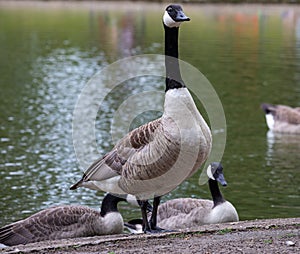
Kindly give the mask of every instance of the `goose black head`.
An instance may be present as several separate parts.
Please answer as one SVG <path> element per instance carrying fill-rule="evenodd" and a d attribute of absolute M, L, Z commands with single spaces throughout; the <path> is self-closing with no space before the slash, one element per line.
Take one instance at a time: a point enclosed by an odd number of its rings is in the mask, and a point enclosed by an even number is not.
<path fill-rule="evenodd" d="M 182 22 L 191 20 L 190 19 L 190 18 L 185 15 L 183 11 L 181 6 L 179 5 L 171 4 L 173 5 L 169 5 L 166 9 L 163 17 L 163 21 L 164 25 L 171 28 L 174 27 L 179 27 Z"/>
<path fill-rule="evenodd" d="M 269 114 L 274 112 L 274 109 L 277 107 L 271 104 L 263 103 L 261 105 L 261 109 L 266 113 L 264 114 Z"/>
<path fill-rule="evenodd" d="M 223 174 L 223 168 L 221 163 L 219 162 L 214 162 L 210 164 L 207 169 L 207 174 L 210 179 L 217 181 L 221 184 L 223 185 L 221 186 L 226 186 L 227 184 L 227 183 Z"/>

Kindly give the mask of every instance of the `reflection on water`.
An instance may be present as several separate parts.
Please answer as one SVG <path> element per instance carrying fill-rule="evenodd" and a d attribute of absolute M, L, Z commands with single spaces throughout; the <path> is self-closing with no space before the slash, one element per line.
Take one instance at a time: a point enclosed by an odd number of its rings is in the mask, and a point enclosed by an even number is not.
<path fill-rule="evenodd" d="M 267 139 L 267 143 L 268 147 L 266 157 L 267 164 L 270 165 L 275 162 L 282 167 L 284 167 L 284 165 L 288 167 L 288 165 L 289 157 L 293 158 L 299 156 L 298 152 L 300 148 L 300 135 L 284 134 L 280 133 L 276 133 L 269 130 L 266 135 Z"/>
<path fill-rule="evenodd" d="M 92 57 L 86 52 L 82 52 L 75 48 L 56 48 L 46 56 L 37 57 L 30 67 L 32 79 L 31 84 L 24 84 L 22 96 L 22 105 L 19 112 L 7 118 L 10 124 L 2 125 L 1 132 L 1 152 L 4 163 L 0 163 L 1 177 L 5 184 L 2 193 L 3 210 L 15 209 L 23 213 L 29 213 L 56 203 L 69 203 L 68 185 L 64 183 L 66 179 L 73 178 L 76 162 L 72 145 L 72 113 L 79 92 L 87 79 L 97 71 L 101 57 Z M 10 186 L 11 191 L 6 191 L 6 186 Z M 9 212 L 6 216 L 10 218 Z"/>
<path fill-rule="evenodd" d="M 267 131 L 267 141 L 268 147 L 266 157 L 266 164 L 271 167 L 269 183 L 273 186 L 274 191 L 272 195 L 281 196 L 283 201 L 279 202 L 274 198 L 272 198 L 272 207 L 278 207 L 288 209 L 299 209 L 299 205 L 300 199 L 299 195 L 300 191 L 299 182 L 299 171 L 293 162 L 300 161 L 300 135 L 292 135 L 277 133 L 271 131 Z M 290 188 L 286 188 L 286 185 L 290 186 Z"/>
<path fill-rule="evenodd" d="M 19 219 L 43 208 L 61 203 L 79 203 L 97 208 L 104 194 L 83 189 L 71 192 L 68 187 L 81 176 L 82 170 L 77 163 L 72 141 L 72 118 L 77 99 L 86 82 L 99 70 L 116 60 L 126 56 L 149 53 L 161 54 L 163 50 L 163 31 L 161 21 L 161 11 L 165 6 L 158 4 L 153 5 L 137 4 L 117 8 L 112 3 L 107 5 L 79 3 L 69 6 L 50 3 L 45 3 L 34 6 L 5 8 L 1 2 L 0 15 L 1 30 L 0 39 L 0 101 L 0 190 L 1 206 L 0 225 Z M 266 126 L 264 116 L 258 106 L 263 102 L 300 106 L 300 25 L 300 8 L 296 6 L 234 6 L 186 5 L 185 10 L 193 20 L 188 24 L 184 24 L 180 32 L 180 57 L 201 70 L 214 86 L 223 104 L 226 116 L 228 136 L 223 162 L 228 188 L 222 188 L 226 198 L 236 206 L 241 219 L 299 216 L 299 173 L 298 166 L 300 150 L 298 137 L 266 134 Z M 114 142 L 110 134 L 114 114 L 126 98 L 144 91 L 164 90 L 163 79 L 151 77 L 141 77 L 124 83 L 107 96 L 97 115 L 97 148 L 100 155 L 109 150 Z M 207 186 L 199 186 L 197 174 L 164 198 L 185 197 L 190 196 L 210 198 Z M 161 112 L 154 110 L 138 116 L 126 126 L 131 127 L 159 116 Z M 126 218 L 140 216 L 139 211 L 122 205 L 123 213 Z"/>

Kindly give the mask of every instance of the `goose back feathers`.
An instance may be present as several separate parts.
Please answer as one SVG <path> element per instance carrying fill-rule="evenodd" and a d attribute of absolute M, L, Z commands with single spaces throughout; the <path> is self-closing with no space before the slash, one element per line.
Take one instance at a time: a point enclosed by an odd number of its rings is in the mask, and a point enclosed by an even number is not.
<path fill-rule="evenodd" d="M 300 134 L 300 109 L 299 107 L 295 108 L 292 108 L 288 106 L 284 105 L 275 105 L 264 103 L 261 106 L 261 107 L 265 113 L 266 121 L 269 128 L 271 130 L 275 132 L 294 134 Z"/>
<path fill-rule="evenodd" d="M 48 240 L 52 240 L 100 235 L 113 234 L 118 234 L 123 232 L 123 219 L 117 208 L 118 201 L 126 200 L 109 194 L 108 194 L 107 194 L 102 201 L 101 212 L 92 209 L 84 206 L 59 206 L 46 209 L 39 212 L 27 218 L 0 228 L 0 243 L 9 246 L 28 243 Z"/>

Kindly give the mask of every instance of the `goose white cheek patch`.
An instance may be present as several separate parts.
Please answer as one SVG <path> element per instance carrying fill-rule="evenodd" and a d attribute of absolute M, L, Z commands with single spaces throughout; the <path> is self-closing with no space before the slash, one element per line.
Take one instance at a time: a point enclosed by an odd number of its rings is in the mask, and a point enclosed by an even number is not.
<path fill-rule="evenodd" d="M 163 21 L 165 25 L 171 28 L 174 27 L 179 27 L 181 23 L 182 22 L 177 22 L 173 20 L 170 16 L 166 10 L 163 17 Z"/>
<path fill-rule="evenodd" d="M 211 165 L 209 165 L 207 169 L 207 174 L 210 179 L 215 180 L 215 178 L 213 176 L 211 169 Z"/>

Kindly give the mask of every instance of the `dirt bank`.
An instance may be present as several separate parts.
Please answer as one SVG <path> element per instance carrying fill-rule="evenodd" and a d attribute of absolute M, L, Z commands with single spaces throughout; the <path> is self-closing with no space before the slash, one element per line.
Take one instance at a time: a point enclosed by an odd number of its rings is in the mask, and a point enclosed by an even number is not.
<path fill-rule="evenodd" d="M 247 221 L 214 225 L 202 226 L 196 229 L 172 233 L 148 235 L 143 234 L 139 235 L 133 235 L 127 234 L 108 236 L 102 236 L 56 241 L 43 242 L 25 245 L 21 245 L 0 250 L 1 253 L 102 253 L 183 253 L 260 253 L 300 253 L 300 218 L 289 218 L 287 219 L 278 219 Z"/>

